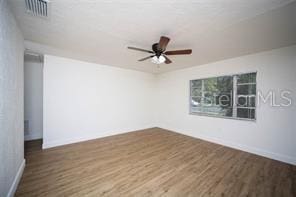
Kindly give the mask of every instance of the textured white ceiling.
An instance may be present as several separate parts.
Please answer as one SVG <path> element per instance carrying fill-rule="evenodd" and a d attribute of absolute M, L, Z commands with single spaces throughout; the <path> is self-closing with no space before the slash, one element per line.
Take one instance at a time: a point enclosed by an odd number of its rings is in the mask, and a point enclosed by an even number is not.
<path fill-rule="evenodd" d="M 45 53 L 49 53 L 97 63 L 157 73 L 193 66 L 224 59 L 275 48 L 296 43 L 295 4 L 294 0 L 168 0 L 111 0 L 107 1 L 85 0 L 50 0 L 50 16 L 47 20 L 30 15 L 25 12 L 25 0 L 10 0 L 11 7 L 19 23 L 25 38 L 28 42 L 27 46 Z M 144 62 L 136 61 L 148 54 L 125 49 L 129 46 L 150 49 L 152 44 L 158 41 L 161 35 L 165 35 L 171 38 L 168 49 L 192 48 L 194 53 L 190 56 L 170 56 L 173 64 L 168 65 L 162 64 L 159 68 L 148 60 Z"/>

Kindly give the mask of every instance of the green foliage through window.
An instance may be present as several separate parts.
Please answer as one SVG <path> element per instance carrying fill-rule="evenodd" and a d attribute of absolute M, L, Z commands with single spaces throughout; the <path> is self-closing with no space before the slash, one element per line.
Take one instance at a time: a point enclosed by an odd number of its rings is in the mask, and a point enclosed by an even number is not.
<path fill-rule="evenodd" d="M 209 78 L 205 79 L 191 80 L 190 83 L 190 112 L 193 114 L 201 114 L 214 116 L 227 117 L 247 119 L 255 119 L 256 95 L 256 73 L 248 73 L 246 74 L 234 75 Z"/>

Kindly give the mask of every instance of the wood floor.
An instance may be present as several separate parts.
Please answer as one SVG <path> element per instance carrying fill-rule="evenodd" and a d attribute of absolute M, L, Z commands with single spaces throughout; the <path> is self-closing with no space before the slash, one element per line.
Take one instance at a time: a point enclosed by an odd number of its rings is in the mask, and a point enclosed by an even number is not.
<path fill-rule="evenodd" d="M 189 196 L 195 197 L 204 196 L 228 196 L 232 197 L 247 196 L 285 197 L 296 196 L 296 167 L 283 163 L 193 138 L 157 128 L 108 137 L 45 150 L 41 150 L 41 141 L 33 141 L 26 144 L 26 166 L 23 177 L 17 190 L 16 196 L 105 196 L 178 196 L 182 197 Z"/>

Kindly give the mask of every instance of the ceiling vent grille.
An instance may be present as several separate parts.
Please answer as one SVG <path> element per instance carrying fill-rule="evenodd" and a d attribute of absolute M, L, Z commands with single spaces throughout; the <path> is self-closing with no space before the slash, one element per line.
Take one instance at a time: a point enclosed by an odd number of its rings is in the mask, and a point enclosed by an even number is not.
<path fill-rule="evenodd" d="M 48 17 L 48 0 L 25 0 L 26 5 L 26 9 L 27 11 L 35 16 L 46 17 Z"/>

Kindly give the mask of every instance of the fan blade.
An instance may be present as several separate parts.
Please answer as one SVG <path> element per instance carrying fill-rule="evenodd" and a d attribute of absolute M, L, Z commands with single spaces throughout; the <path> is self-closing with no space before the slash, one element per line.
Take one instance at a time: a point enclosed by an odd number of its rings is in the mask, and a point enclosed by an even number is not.
<path fill-rule="evenodd" d="M 168 55 L 182 55 L 191 54 L 192 52 L 192 50 L 190 49 L 185 49 L 183 50 L 179 50 L 171 51 L 167 51 L 163 54 Z"/>
<path fill-rule="evenodd" d="M 161 36 L 159 42 L 158 46 L 162 51 L 166 51 L 165 50 L 170 40 L 170 38 L 163 36 Z"/>
<path fill-rule="evenodd" d="M 128 49 L 140 51 L 144 52 L 153 53 L 155 52 L 149 50 L 137 48 L 135 47 L 127 47 Z"/>
<path fill-rule="evenodd" d="M 164 56 L 166 60 L 165 61 L 166 64 L 169 64 L 173 62 L 167 57 L 168 56 L 162 55 Z"/>
<path fill-rule="evenodd" d="M 150 56 L 137 60 L 139 61 L 143 61 L 151 58 L 155 56 L 153 55 L 151 56 Z"/>

